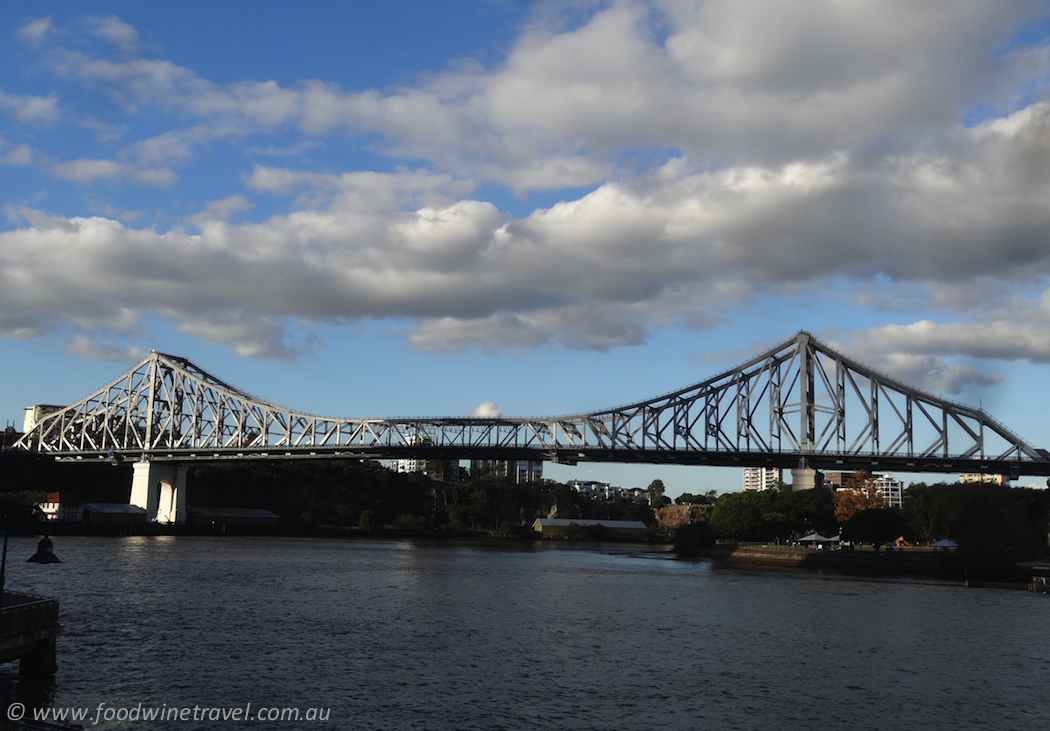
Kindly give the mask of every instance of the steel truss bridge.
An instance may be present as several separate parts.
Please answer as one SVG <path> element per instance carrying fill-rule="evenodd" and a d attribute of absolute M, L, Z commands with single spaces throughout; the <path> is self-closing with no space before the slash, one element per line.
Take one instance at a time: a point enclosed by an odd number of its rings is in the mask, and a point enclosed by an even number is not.
<path fill-rule="evenodd" d="M 877 372 L 836 351 L 804 331 L 725 373 L 663 396 L 603 411 L 551 418 L 451 418 L 351 419 L 323 417 L 283 408 L 251 396 L 180 357 L 154 352 L 120 377 L 84 399 L 40 418 L 15 447 L 64 459 L 101 458 L 183 462 L 257 458 L 278 459 L 315 457 L 390 459 L 531 459 L 573 464 L 581 461 L 726 466 L 804 467 L 840 471 L 858 470 L 1050 475 L 1050 452 L 1033 448 L 982 411 L 928 394 Z"/>

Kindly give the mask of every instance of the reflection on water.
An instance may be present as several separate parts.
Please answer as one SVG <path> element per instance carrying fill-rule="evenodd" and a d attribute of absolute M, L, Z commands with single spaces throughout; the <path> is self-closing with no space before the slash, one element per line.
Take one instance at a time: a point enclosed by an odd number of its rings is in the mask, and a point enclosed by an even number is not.
<path fill-rule="evenodd" d="M 1050 668 L 1050 654 L 1041 632 L 1049 606 L 1043 594 L 971 589 L 940 581 L 859 579 L 808 571 L 744 570 L 685 560 L 642 547 L 499 543 L 495 545 L 256 538 L 141 537 L 69 538 L 55 542 L 62 565 L 9 564 L 8 587 L 60 598 L 66 634 L 59 639 L 59 672 L 53 689 L 21 689 L 24 698 L 64 706 L 162 706 L 331 708 L 329 727 L 375 729 L 751 729 L 818 725 L 844 729 L 929 728 L 1043 728 L 1050 704 L 1041 689 Z M 12 541 L 11 556 L 31 555 L 34 539 Z M 143 728 L 143 724 L 112 722 L 97 728 Z M 187 728 L 186 723 L 150 723 L 149 728 Z"/>

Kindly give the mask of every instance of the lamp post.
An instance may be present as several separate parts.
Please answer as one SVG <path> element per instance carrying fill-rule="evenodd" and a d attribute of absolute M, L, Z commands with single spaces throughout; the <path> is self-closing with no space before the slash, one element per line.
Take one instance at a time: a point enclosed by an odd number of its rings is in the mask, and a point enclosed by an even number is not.
<path fill-rule="evenodd" d="M 27 560 L 28 562 L 43 563 L 58 563 L 62 561 L 53 553 L 53 543 L 46 533 L 44 537 L 39 543 L 37 552 Z M 0 610 L 3 606 L 6 577 L 6 564 L 8 548 L 9 530 L 5 521 L 3 536 L 2 554 L 0 554 Z"/>
<path fill-rule="evenodd" d="M 0 557 L 0 610 L 3 606 L 5 588 L 6 572 L 6 560 L 8 545 L 8 537 L 9 533 L 7 525 L 5 520 L 3 539 L 2 557 Z"/>
<path fill-rule="evenodd" d="M 59 563 L 62 561 L 53 553 L 53 543 L 46 533 L 44 537 L 38 544 L 38 550 L 34 555 L 27 559 L 27 562 L 31 562 L 47 564 L 52 563 Z M 6 553 L 6 542 L 5 544 L 5 555 Z"/>

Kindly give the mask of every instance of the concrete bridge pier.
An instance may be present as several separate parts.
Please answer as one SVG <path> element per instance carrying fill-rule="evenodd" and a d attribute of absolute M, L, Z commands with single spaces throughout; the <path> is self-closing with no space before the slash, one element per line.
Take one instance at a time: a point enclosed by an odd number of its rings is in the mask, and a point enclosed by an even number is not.
<path fill-rule="evenodd" d="M 187 466 L 176 462 L 153 462 L 143 460 L 135 463 L 130 503 L 146 509 L 148 520 L 163 523 L 185 523 L 187 514 L 186 505 L 186 484 Z"/>
<path fill-rule="evenodd" d="M 822 483 L 822 475 L 808 465 L 807 461 L 803 459 L 796 468 L 791 469 L 792 479 L 792 492 L 813 489 Z"/>

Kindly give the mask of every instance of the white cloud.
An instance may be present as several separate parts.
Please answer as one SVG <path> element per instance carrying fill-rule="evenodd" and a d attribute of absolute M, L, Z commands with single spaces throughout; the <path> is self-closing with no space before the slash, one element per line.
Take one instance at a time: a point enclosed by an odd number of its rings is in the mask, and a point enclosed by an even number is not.
<path fill-rule="evenodd" d="M 765 295 L 790 295 L 817 304 L 833 286 L 850 286 L 856 307 L 939 313 L 955 323 L 914 322 L 855 334 L 855 342 L 890 352 L 882 366 L 947 392 L 995 380 L 951 357 L 1050 359 L 1043 306 L 1010 296 L 1011 289 L 1043 289 L 1049 275 L 1050 105 L 1039 96 L 1050 65 L 1045 46 L 1009 47 L 1018 27 L 1047 13 L 1043 3 L 862 4 L 825 1 L 789 4 L 625 2 L 596 6 L 589 18 L 566 29 L 555 16 L 536 15 L 499 65 L 464 66 L 394 90 L 346 90 L 324 80 L 215 83 L 167 60 L 131 57 L 138 33 L 117 18 L 95 19 L 92 30 L 125 50 L 115 61 L 61 48 L 43 58 L 62 80 L 81 80 L 87 92 L 107 95 L 126 115 L 128 126 L 92 121 L 108 141 L 149 129 L 121 148 L 51 165 L 53 176 L 83 184 L 122 181 L 165 187 L 181 182 L 171 166 L 198 165 L 197 152 L 217 139 L 272 157 L 302 153 L 321 143 L 342 154 L 345 139 L 413 166 L 341 171 L 336 162 L 293 169 L 241 163 L 227 181 L 258 195 L 260 221 L 228 222 L 253 205 L 237 191 L 180 220 L 201 228 L 198 235 L 18 209 L 26 227 L 0 234 L 0 329 L 13 336 L 47 331 L 74 319 L 85 329 L 112 327 L 118 312 L 158 312 L 187 332 L 248 354 L 289 359 L 306 347 L 289 340 L 289 323 L 348 323 L 366 318 L 409 318 L 411 344 L 423 350 L 562 348 L 604 349 L 640 343 L 661 326 L 708 327 Z M 25 121 L 56 121 L 58 96 L 0 96 L 0 104 Z M 548 190 L 561 201 L 516 217 L 482 193 L 503 185 L 521 198 Z M 38 20 L 19 31 L 28 42 L 45 37 L 49 23 Z M 266 196 L 290 196 L 278 215 L 261 214 Z M 2 160 L 28 162 L 36 144 L 11 149 Z M 980 105 L 989 120 L 968 128 L 958 121 Z M 102 212 L 131 222 L 117 207 Z"/>
<path fill-rule="evenodd" d="M 18 120 L 24 122 L 31 122 L 37 120 L 44 122 L 53 122 L 59 117 L 58 98 L 55 94 L 47 97 L 24 95 L 9 95 L 0 89 L 0 108 L 5 108 Z"/>
<path fill-rule="evenodd" d="M 122 21 L 116 16 L 93 18 L 88 19 L 89 32 L 97 36 L 104 38 L 125 51 L 133 51 L 137 45 L 138 33 L 134 27 Z"/>
<path fill-rule="evenodd" d="M 132 224 L 143 218 L 146 214 L 146 211 L 141 209 L 131 210 L 116 207 L 104 202 L 96 202 L 91 205 L 92 211 L 109 217 L 118 219 L 122 222 Z"/>
<path fill-rule="evenodd" d="M 213 343 L 230 346 L 238 356 L 259 357 L 275 360 L 293 360 L 307 350 L 317 346 L 319 342 L 312 343 L 310 348 L 294 344 L 286 331 L 284 318 L 245 312 L 205 312 L 200 319 L 190 320 L 180 319 L 176 328 Z"/>
<path fill-rule="evenodd" d="M 27 144 L 21 144 L 1 154 L 0 155 L 0 164 L 23 165 L 30 163 L 32 160 L 32 150 Z"/>
<path fill-rule="evenodd" d="M 236 195 L 216 201 L 210 201 L 203 211 L 188 217 L 186 221 L 194 225 L 199 226 L 208 221 L 227 221 L 236 214 L 250 210 L 254 205 L 242 196 Z"/>
<path fill-rule="evenodd" d="M 498 408 L 494 402 L 490 401 L 486 401 L 478 406 L 469 416 L 477 418 L 498 418 L 503 415 L 502 411 Z"/>
<path fill-rule="evenodd" d="M 141 360 L 146 354 L 146 350 L 132 345 L 117 345 L 100 342 L 84 334 L 77 334 L 68 340 L 62 347 L 63 351 L 74 356 L 92 360 L 123 362 Z"/>
<path fill-rule="evenodd" d="M 18 33 L 19 38 L 28 45 L 35 48 L 41 44 L 51 29 L 51 19 L 49 16 L 31 21 L 19 28 Z"/>
<path fill-rule="evenodd" d="M 169 169 L 149 168 L 141 168 L 137 166 L 110 160 L 79 159 L 53 165 L 50 170 L 55 177 L 82 183 L 89 183 L 97 179 L 129 179 L 135 182 L 160 187 L 167 187 L 173 184 L 177 178 L 176 174 Z"/>

